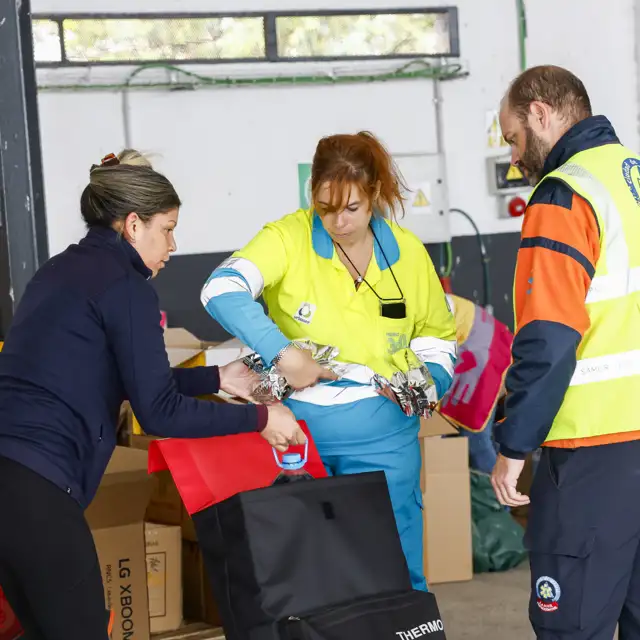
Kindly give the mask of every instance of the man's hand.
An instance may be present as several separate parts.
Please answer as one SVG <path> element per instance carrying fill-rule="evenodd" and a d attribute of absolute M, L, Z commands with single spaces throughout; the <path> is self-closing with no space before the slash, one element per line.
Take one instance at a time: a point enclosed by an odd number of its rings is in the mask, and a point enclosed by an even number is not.
<path fill-rule="evenodd" d="M 493 488 L 500 503 L 505 506 L 516 507 L 529 504 L 530 500 L 528 496 L 524 495 L 517 491 L 517 483 L 524 467 L 525 461 L 516 459 L 507 458 L 499 454 L 497 460 L 496 464 L 493 470 L 491 480 Z"/>
<path fill-rule="evenodd" d="M 232 362 L 219 368 L 220 382 L 220 389 L 230 395 L 251 401 L 254 390 L 260 381 L 259 375 L 247 367 L 241 359 Z"/>

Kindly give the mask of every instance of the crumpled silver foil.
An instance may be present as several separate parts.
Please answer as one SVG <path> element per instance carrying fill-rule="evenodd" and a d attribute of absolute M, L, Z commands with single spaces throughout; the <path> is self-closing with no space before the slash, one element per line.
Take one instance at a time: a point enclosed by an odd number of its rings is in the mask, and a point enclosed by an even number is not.
<path fill-rule="evenodd" d="M 421 365 L 405 372 L 397 371 L 389 380 L 377 373 L 373 378 L 373 384 L 379 392 L 391 390 L 405 415 L 410 417 L 417 416 L 427 418 L 431 416 L 437 405 L 437 393 L 434 381 L 425 365 Z"/>
<path fill-rule="evenodd" d="M 268 404 L 281 401 L 289 397 L 294 390 L 288 383 L 285 377 L 278 371 L 277 366 L 265 366 L 264 361 L 257 353 L 252 353 L 243 359 L 244 364 L 260 376 L 260 382 L 254 390 L 252 395 L 255 401 L 262 404 Z M 341 365 L 335 361 L 339 353 L 339 348 L 325 345 L 319 345 L 308 340 L 297 340 L 292 342 L 297 348 L 309 350 L 314 360 L 320 365 L 341 376 L 343 370 Z"/>

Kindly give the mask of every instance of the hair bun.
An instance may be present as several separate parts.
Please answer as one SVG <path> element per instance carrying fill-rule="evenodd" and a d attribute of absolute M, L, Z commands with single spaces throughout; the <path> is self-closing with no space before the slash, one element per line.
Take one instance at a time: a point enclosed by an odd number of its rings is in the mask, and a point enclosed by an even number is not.
<path fill-rule="evenodd" d="M 120 164 L 123 164 L 133 166 L 140 166 L 153 169 L 152 164 L 148 158 L 140 152 L 134 149 L 124 149 L 118 154 L 117 158 Z"/>

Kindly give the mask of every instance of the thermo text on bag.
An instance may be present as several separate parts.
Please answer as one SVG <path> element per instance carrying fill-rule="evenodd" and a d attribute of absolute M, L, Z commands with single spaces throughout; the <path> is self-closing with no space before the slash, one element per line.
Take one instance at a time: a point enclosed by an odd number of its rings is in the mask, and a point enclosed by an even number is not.
<path fill-rule="evenodd" d="M 443 622 L 439 619 L 434 621 L 431 621 L 409 630 L 396 632 L 396 636 L 401 640 L 415 640 L 420 637 L 433 633 L 444 630 Z"/>

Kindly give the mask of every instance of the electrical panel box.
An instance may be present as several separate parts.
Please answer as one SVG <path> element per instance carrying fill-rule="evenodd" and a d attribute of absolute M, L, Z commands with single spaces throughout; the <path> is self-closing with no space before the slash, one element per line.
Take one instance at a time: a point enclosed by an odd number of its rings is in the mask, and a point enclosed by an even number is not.
<path fill-rule="evenodd" d="M 519 168 L 512 164 L 508 156 L 492 156 L 487 158 L 487 175 L 489 192 L 497 198 L 498 218 L 517 218 L 524 214 L 532 189 L 530 182 Z"/>
<path fill-rule="evenodd" d="M 489 157 L 487 160 L 487 169 L 489 184 L 489 191 L 494 195 L 506 195 L 528 190 L 531 186 L 528 180 L 517 166 L 513 165 L 508 157 Z"/>
<path fill-rule="evenodd" d="M 423 243 L 438 243 L 451 241 L 449 205 L 449 201 L 443 155 L 435 154 L 394 154 L 393 157 L 408 189 L 403 195 L 405 199 L 405 217 L 398 220 L 400 225 L 415 233 Z"/>

